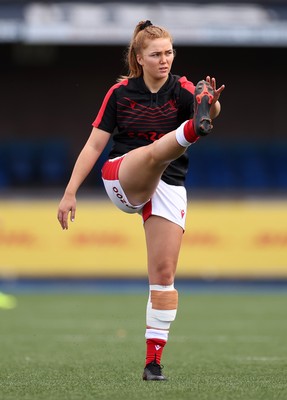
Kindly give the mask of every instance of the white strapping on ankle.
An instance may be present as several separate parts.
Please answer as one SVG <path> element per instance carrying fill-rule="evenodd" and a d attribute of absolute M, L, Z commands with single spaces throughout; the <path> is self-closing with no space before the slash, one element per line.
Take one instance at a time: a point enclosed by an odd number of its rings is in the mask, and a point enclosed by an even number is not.
<path fill-rule="evenodd" d="M 167 291 L 174 290 L 174 283 L 170 284 L 172 285 L 150 285 L 149 288 L 150 290 Z"/>
<path fill-rule="evenodd" d="M 184 121 L 176 130 L 176 139 L 179 144 L 183 147 L 188 147 L 192 144 L 186 140 L 184 133 L 184 128 L 185 124 L 189 121 Z"/>
<path fill-rule="evenodd" d="M 155 329 L 147 328 L 145 334 L 145 338 L 148 339 L 160 339 L 165 341 L 169 340 L 168 339 L 169 330 L 159 330 Z"/>

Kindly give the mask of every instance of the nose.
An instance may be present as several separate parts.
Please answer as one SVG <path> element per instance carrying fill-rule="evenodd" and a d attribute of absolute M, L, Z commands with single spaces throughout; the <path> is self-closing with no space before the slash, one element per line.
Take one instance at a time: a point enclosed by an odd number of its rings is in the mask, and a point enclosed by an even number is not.
<path fill-rule="evenodd" d="M 161 65 L 162 64 L 166 63 L 167 57 L 166 59 L 166 55 L 162 55 L 160 61 Z"/>

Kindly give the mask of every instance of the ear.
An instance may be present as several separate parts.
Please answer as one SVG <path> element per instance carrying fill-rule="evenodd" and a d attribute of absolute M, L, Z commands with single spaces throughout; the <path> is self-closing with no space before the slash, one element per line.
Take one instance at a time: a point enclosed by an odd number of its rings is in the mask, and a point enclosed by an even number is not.
<path fill-rule="evenodd" d="M 142 57 L 139 53 L 138 55 L 137 53 L 136 58 L 139 65 L 143 65 L 143 62 Z"/>

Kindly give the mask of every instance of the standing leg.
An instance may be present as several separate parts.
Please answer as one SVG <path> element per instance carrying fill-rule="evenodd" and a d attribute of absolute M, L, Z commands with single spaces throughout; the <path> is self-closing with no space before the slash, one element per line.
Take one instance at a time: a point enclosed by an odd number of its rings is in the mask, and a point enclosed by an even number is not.
<path fill-rule="evenodd" d="M 167 341 L 171 322 L 175 320 L 178 303 L 178 294 L 174 286 L 174 281 L 183 232 L 183 229 L 178 225 L 164 218 L 157 216 L 151 216 L 145 223 L 145 231 L 147 247 L 149 286 L 149 297 L 147 306 L 146 317 L 147 326 L 145 335 L 146 339 L 146 360 L 143 378 L 145 380 L 165 380 L 166 378 L 162 375 L 160 363 L 163 349 Z"/>

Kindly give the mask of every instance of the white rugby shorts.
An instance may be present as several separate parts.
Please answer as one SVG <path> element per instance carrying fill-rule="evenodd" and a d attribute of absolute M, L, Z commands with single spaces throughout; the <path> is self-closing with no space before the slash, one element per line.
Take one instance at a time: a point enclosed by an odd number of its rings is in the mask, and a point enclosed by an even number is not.
<path fill-rule="evenodd" d="M 183 186 L 170 185 L 161 180 L 160 181 L 154 194 L 146 203 L 139 205 L 132 205 L 129 201 L 120 184 L 118 177 L 119 168 L 124 156 L 122 156 L 106 161 L 102 169 L 102 178 L 107 193 L 112 202 L 121 210 L 127 213 L 136 213 L 141 214 L 144 222 L 152 215 L 157 215 L 175 223 L 185 229 L 186 214 L 187 208 L 187 197 L 186 188 Z"/>

